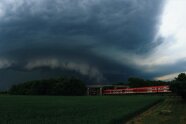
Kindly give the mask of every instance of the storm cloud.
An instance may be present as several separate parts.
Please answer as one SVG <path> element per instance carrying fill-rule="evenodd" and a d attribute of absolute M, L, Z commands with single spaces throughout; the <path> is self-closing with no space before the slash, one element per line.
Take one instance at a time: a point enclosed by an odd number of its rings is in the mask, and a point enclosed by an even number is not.
<path fill-rule="evenodd" d="M 163 11 L 167 2 L 160 0 L 114 0 L 116 1 L 110 0 L 1 0 L 0 5 L 0 79 L 2 87 L 7 87 L 11 84 L 20 82 L 24 80 L 36 79 L 43 77 L 50 77 L 50 75 L 60 76 L 69 71 L 75 72 L 92 79 L 92 82 L 97 83 L 103 82 L 105 83 L 121 81 L 125 81 L 129 76 L 139 76 L 152 79 L 163 75 L 170 74 L 169 70 L 162 72 L 161 68 L 167 68 L 171 66 L 171 64 L 164 67 L 163 60 L 157 60 L 158 56 L 163 52 L 159 50 L 164 46 L 168 46 L 166 42 L 167 38 L 159 33 Z M 175 74 L 175 71 L 170 72 Z"/>

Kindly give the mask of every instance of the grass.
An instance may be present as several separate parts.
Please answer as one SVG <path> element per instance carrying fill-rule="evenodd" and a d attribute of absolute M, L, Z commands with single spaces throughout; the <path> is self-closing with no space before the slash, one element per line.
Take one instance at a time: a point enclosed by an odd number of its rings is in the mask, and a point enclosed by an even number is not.
<path fill-rule="evenodd" d="M 0 96 L 0 124 L 98 124 L 121 123 L 125 120 L 141 111 L 145 110 L 146 108 L 160 100 L 163 97 L 155 96 L 104 96 L 100 97 L 100 96 L 91 97 L 87 96 L 81 97 L 74 97 L 52 96 Z"/>
<path fill-rule="evenodd" d="M 186 124 L 186 101 L 184 101 L 179 97 L 170 97 L 165 100 L 165 101 L 158 104 L 142 114 L 133 119 L 129 122 L 127 124 L 161 124 Z"/>

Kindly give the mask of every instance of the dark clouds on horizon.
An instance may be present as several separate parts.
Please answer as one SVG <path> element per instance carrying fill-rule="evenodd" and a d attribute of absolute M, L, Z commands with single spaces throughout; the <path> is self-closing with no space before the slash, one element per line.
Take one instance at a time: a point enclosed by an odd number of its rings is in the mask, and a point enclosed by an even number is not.
<path fill-rule="evenodd" d="M 74 71 L 91 78 L 96 82 L 112 82 L 125 80 L 131 76 L 140 76 L 146 78 L 153 78 L 159 75 L 157 72 L 149 73 L 145 72 L 142 68 L 137 68 L 134 61 L 130 59 L 130 57 L 141 56 L 145 56 L 152 53 L 153 49 L 163 41 L 153 42 L 159 26 L 159 21 L 164 3 L 162 0 L 114 0 L 116 1 L 110 0 L 2 0 L 0 3 L 0 82 L 2 87 L 8 87 L 11 83 L 18 82 L 23 80 L 40 78 L 39 76 L 44 74 L 39 70 L 43 67 L 49 67 L 49 73 L 45 74 L 45 78 L 59 69 L 64 70 Z M 124 54 L 127 56 L 119 56 Z"/>

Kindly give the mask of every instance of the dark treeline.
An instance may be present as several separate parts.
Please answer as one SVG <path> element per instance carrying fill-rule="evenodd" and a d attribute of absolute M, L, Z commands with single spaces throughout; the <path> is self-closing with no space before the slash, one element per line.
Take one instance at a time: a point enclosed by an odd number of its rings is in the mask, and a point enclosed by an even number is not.
<path fill-rule="evenodd" d="M 9 93 L 6 91 L 0 91 L 0 95 L 4 95 Z"/>
<path fill-rule="evenodd" d="M 14 85 L 10 88 L 9 93 L 9 94 L 18 95 L 59 95 L 70 96 L 74 96 L 85 95 L 86 93 L 86 87 L 84 83 L 80 80 L 75 78 L 60 78 L 56 79 L 40 80 L 29 81 L 21 84 Z"/>
<path fill-rule="evenodd" d="M 170 85 L 170 82 L 158 81 L 145 80 L 140 78 L 132 77 L 128 79 L 129 84 L 128 82 L 129 87 L 133 88 L 134 87 L 138 87 L 153 86 L 157 86 L 166 85 Z"/>

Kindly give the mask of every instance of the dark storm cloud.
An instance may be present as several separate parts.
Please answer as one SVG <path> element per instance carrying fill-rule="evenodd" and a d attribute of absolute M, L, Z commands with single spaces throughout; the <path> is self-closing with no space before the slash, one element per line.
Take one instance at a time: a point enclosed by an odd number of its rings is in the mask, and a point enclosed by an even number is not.
<path fill-rule="evenodd" d="M 82 74 L 91 75 L 95 78 L 99 77 L 99 80 L 116 81 L 125 79 L 131 75 L 137 75 L 138 73 L 135 69 L 130 67 L 124 62 L 115 61 L 115 56 L 105 56 L 98 53 L 106 52 L 105 47 L 108 51 L 113 48 L 116 50 L 124 50 L 131 53 L 146 54 L 152 49 L 152 41 L 157 30 L 158 20 L 160 15 L 160 11 L 163 4 L 161 0 L 145 0 L 141 1 L 137 0 L 60 0 L 17 0 L 13 1 L 9 0 L 3 0 L 0 4 L 0 17 L 1 15 L 0 24 L 0 67 L 3 68 L 8 67 L 16 70 L 23 69 L 33 69 L 44 66 L 73 70 L 80 72 Z"/>
<path fill-rule="evenodd" d="M 47 0 L 38 2 L 33 0 L 31 2 L 27 2 L 23 0 L 17 8 L 13 10 L 7 6 L 4 19 L 3 18 L 0 24 L 1 26 L 1 42 L 6 42 L 5 45 L 6 47 L 7 42 L 15 44 L 13 46 L 17 45 L 22 47 L 25 46 L 33 46 L 47 44 L 62 44 L 83 45 L 105 45 L 105 43 L 117 46 L 121 46 L 126 49 L 137 50 L 146 44 L 150 43 L 154 37 L 156 27 L 159 14 L 160 1 L 154 1 L 154 2 L 147 0 L 143 1 L 133 0 L 134 1 L 126 0 L 118 0 L 114 1 L 108 0 L 93 0 L 89 1 L 85 0 L 81 1 L 75 1 L 65 0 L 61 1 L 55 0 Z M 11 48 L 12 45 L 7 45 Z"/>

